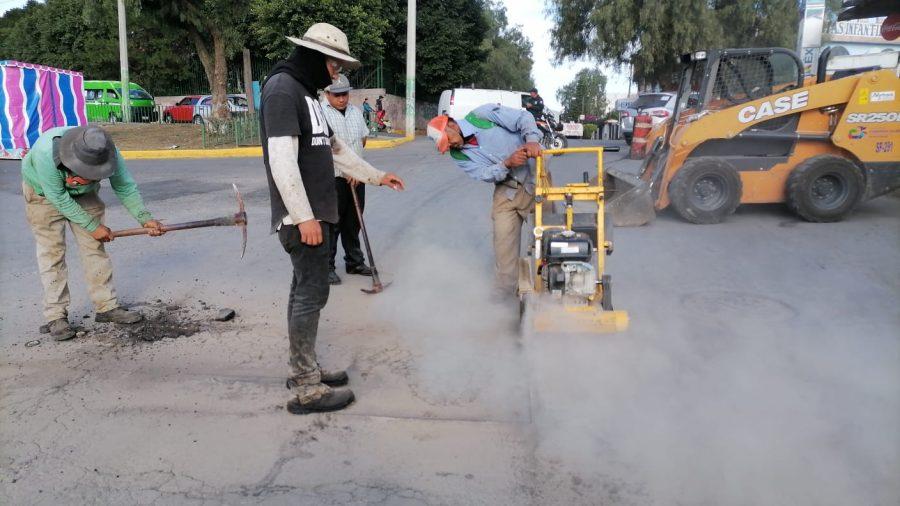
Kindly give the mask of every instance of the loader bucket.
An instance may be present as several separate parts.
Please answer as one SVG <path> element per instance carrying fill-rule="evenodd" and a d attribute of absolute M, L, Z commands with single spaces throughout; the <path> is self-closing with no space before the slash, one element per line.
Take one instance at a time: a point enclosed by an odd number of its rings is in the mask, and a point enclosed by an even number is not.
<path fill-rule="evenodd" d="M 605 174 L 604 186 L 610 196 L 606 200 L 606 211 L 612 218 L 614 226 L 621 227 L 633 227 L 642 226 L 652 221 L 655 217 L 654 200 L 651 192 L 649 183 L 632 174 L 613 170 L 608 170 Z"/>
<path fill-rule="evenodd" d="M 606 209 L 611 216 L 615 226 L 624 227 L 631 227 L 642 226 L 652 221 L 655 217 L 655 205 L 658 192 L 654 190 L 654 186 L 658 189 L 667 161 L 667 152 L 664 148 L 664 137 L 657 137 L 649 154 L 636 174 L 615 169 L 607 169 L 604 173 L 604 185 L 607 190 Z"/>

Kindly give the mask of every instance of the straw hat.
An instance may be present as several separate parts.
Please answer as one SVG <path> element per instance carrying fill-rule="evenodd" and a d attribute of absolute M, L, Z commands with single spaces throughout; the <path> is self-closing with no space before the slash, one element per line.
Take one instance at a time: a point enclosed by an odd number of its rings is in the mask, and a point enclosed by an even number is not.
<path fill-rule="evenodd" d="M 346 35 L 339 28 L 327 23 L 316 23 L 309 28 L 301 38 L 287 36 L 288 40 L 297 45 L 306 47 L 317 51 L 327 56 L 340 60 L 347 69 L 355 69 L 360 67 L 361 63 L 350 55 L 348 41 Z"/>

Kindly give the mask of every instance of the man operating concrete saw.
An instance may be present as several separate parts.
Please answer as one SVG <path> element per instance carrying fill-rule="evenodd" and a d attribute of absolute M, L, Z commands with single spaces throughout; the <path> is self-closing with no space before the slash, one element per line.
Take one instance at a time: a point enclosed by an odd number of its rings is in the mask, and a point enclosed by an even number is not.
<path fill-rule="evenodd" d="M 448 151 L 456 164 L 474 179 L 494 184 L 492 212 L 495 259 L 495 288 L 499 296 L 505 297 L 515 293 L 516 288 L 521 229 L 524 220 L 534 207 L 534 165 L 527 160 L 541 156 L 540 133 L 533 116 L 526 111 L 487 103 L 477 108 L 463 118 L 452 118 L 446 115 L 437 116 L 428 123 L 427 135 L 435 141 L 440 154 Z"/>
<path fill-rule="evenodd" d="M 293 276 L 288 304 L 288 326 L 291 375 L 286 383 L 294 395 L 287 405 L 288 411 L 295 414 L 343 409 L 355 399 L 350 388 L 331 388 L 348 383 L 345 371 L 324 371 L 319 367 L 315 350 L 320 311 L 326 304 L 329 293 L 328 273 L 334 224 L 338 222 L 338 203 L 334 179 L 336 166 L 345 175 L 367 184 L 388 186 L 396 190 L 404 189 L 404 182 L 396 175 L 377 170 L 354 153 L 352 149 L 332 134 L 316 95 L 317 91 L 331 84 L 343 68 L 357 68 L 361 64 L 350 55 L 346 34 L 328 23 L 316 23 L 301 38 L 287 37 L 296 47 L 291 55 L 273 68 L 262 88 L 260 118 L 260 129 L 272 211 L 272 232 L 277 232 L 284 250 L 289 254 L 293 268 Z"/>

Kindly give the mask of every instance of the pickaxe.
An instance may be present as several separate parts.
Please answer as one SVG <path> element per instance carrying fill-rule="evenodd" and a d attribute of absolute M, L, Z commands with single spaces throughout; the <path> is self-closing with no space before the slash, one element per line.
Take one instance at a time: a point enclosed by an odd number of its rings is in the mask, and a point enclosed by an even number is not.
<path fill-rule="evenodd" d="M 166 232 L 180 230 L 219 226 L 237 226 L 241 228 L 242 234 L 242 245 L 241 258 L 243 258 L 246 247 L 247 239 L 247 217 L 242 197 L 235 184 L 232 184 L 238 205 L 238 212 L 231 216 L 181 223 L 166 225 L 161 226 L 162 230 Z M 111 232 L 114 238 L 149 234 L 151 229 L 147 228 L 135 228 Z"/>
<path fill-rule="evenodd" d="M 351 183 L 350 188 L 362 234 L 367 254 L 372 272 L 373 284 L 372 289 L 361 289 L 364 293 L 371 294 L 376 294 L 382 292 L 386 287 L 390 285 L 390 282 L 383 284 L 380 279 L 372 252 L 367 232 L 363 218 L 362 211 L 355 188 Z"/>

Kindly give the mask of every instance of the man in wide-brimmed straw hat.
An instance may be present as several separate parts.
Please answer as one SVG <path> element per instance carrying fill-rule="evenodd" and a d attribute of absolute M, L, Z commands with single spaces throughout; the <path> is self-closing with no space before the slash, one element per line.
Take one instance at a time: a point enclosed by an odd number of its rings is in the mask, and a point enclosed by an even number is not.
<path fill-rule="evenodd" d="M 367 184 L 389 186 L 397 190 L 403 190 L 403 181 L 395 175 L 377 170 L 361 158 L 331 131 L 317 97 L 317 91 L 331 85 L 343 68 L 352 69 L 361 65 L 350 54 L 346 36 L 341 30 L 327 23 L 316 23 L 301 37 L 287 37 L 297 46 L 289 57 L 275 65 L 263 85 L 261 94 L 260 131 L 270 195 L 273 233 L 277 232 L 282 246 L 290 256 L 293 268 L 291 290 L 288 302 L 288 334 L 290 346 L 290 376 L 286 382 L 293 395 L 287 406 L 288 411 L 295 414 L 343 409 L 355 399 L 349 388 L 333 388 L 347 384 L 348 378 L 344 371 L 324 371 L 318 364 L 315 349 L 320 311 L 326 304 L 329 293 L 329 265 L 334 224 L 338 222 L 338 202 L 335 184 L 335 167 L 344 175 Z"/>
<path fill-rule="evenodd" d="M 109 135 L 100 127 L 60 127 L 48 130 L 35 143 L 22 162 L 23 192 L 26 203 L 26 216 L 35 237 L 38 263 L 43 290 L 43 311 L 52 337 L 60 342 L 74 337 L 75 332 L 68 320 L 69 293 L 67 280 L 65 227 L 68 222 L 78 245 L 82 264 L 89 287 L 89 293 L 97 312 L 95 321 L 129 324 L 140 322 L 142 315 L 119 306 L 112 280 L 112 265 L 102 243 L 113 239 L 111 232 L 103 223 L 105 205 L 98 195 L 101 180 L 109 179 L 111 188 L 131 215 L 144 227 L 151 229 L 150 235 L 158 236 L 164 233 L 159 224 L 145 208 L 137 186 Z"/>

